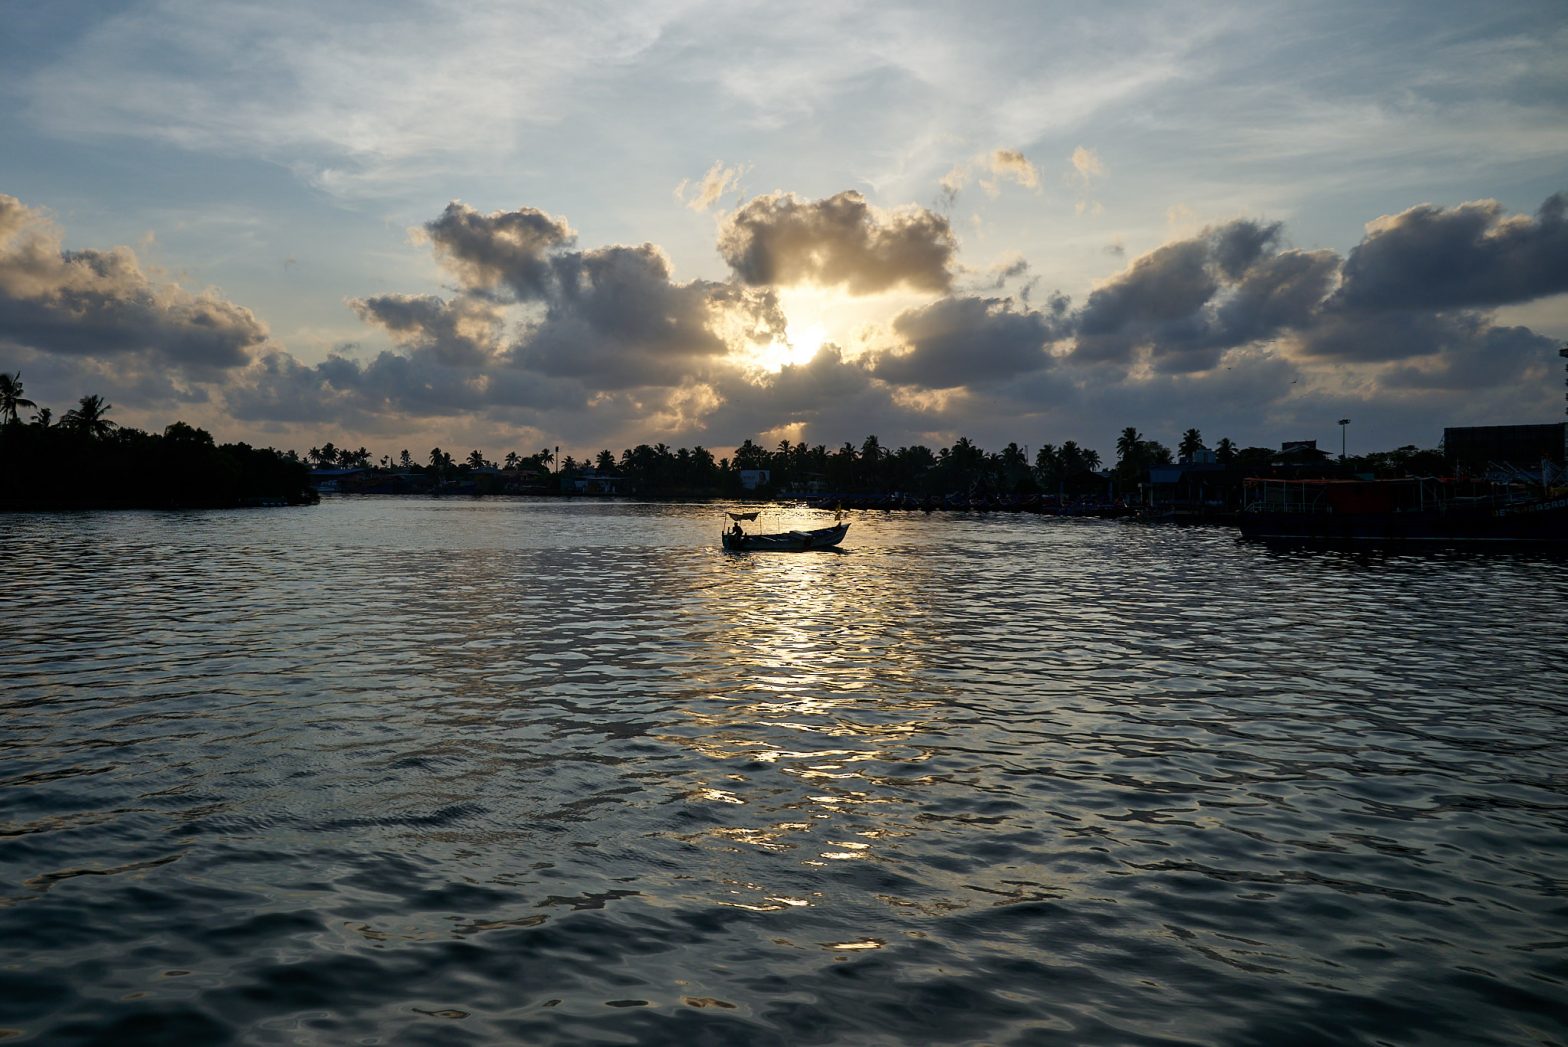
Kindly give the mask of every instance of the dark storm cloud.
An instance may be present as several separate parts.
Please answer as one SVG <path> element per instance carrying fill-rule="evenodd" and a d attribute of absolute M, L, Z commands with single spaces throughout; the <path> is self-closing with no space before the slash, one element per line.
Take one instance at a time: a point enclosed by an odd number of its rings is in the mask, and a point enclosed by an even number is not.
<path fill-rule="evenodd" d="M 895 384 L 930 389 L 945 389 L 1006 379 L 1040 369 L 1050 362 L 1044 345 L 1058 334 L 1050 318 L 1039 312 L 1018 310 L 1006 298 L 946 298 L 923 308 L 902 313 L 894 322 L 894 329 L 911 348 L 901 355 L 881 355 L 873 368 L 877 377 Z"/>
<path fill-rule="evenodd" d="M 736 441 L 793 425 L 803 425 L 816 442 L 838 442 L 875 433 L 897 441 L 909 439 L 911 434 L 935 427 L 938 420 L 928 413 L 895 401 L 891 387 L 875 378 L 859 361 L 847 361 L 836 346 L 826 344 L 808 362 L 783 367 L 779 372 L 755 380 L 733 373 L 721 376 L 713 388 L 722 401 L 704 421 L 704 431 L 712 442 Z"/>
<path fill-rule="evenodd" d="M 1167 244 L 1135 260 L 1130 268 L 1115 280 L 1091 293 L 1078 321 L 1081 348 L 1091 355 L 1111 355 L 1110 350 L 1119 353 L 1173 325 L 1187 324 L 1213 297 L 1221 285 L 1213 267 L 1211 244 L 1204 238 Z"/>
<path fill-rule="evenodd" d="M 230 415 L 240 420 L 254 421 L 310 423 L 343 417 L 342 396 L 323 379 L 320 368 L 305 365 L 287 352 L 276 351 L 264 354 L 242 375 L 225 389 L 224 398 Z"/>
<path fill-rule="evenodd" d="M 1439 375 L 1476 373 L 1456 361 L 1471 357 L 1479 359 L 1518 339 L 1493 335 L 1488 308 L 1568 291 L 1568 236 L 1564 219 L 1565 197 L 1561 193 L 1548 199 L 1533 217 L 1504 214 L 1496 202 L 1484 201 L 1446 210 L 1422 206 L 1372 224 L 1365 239 L 1342 261 L 1334 252 L 1281 249 L 1281 226 L 1240 220 L 1163 246 L 1135 260 L 1125 272 L 1091 294 L 1078 318 L 1074 359 L 1116 370 L 1130 365 L 1141 351 L 1157 373 L 1193 373 L 1214 369 L 1227 349 L 1281 339 L 1303 359 L 1374 364 L 1441 356 L 1443 361 L 1401 372 L 1406 383 L 1436 381 Z"/>
<path fill-rule="evenodd" d="M 1254 264 L 1277 248 L 1282 228 L 1281 222 L 1264 224 L 1246 220 L 1236 220 L 1210 233 L 1209 240 L 1214 263 L 1226 280 L 1233 282 L 1240 279 Z"/>
<path fill-rule="evenodd" d="M 1298 328 L 1311 323 L 1315 313 L 1333 287 L 1340 260 L 1337 254 L 1329 250 L 1308 251 L 1288 250 L 1253 264 L 1242 276 L 1233 293 L 1216 311 L 1216 340 L 1227 346 L 1237 346 L 1268 339 L 1285 329 Z"/>
<path fill-rule="evenodd" d="M 873 209 L 858 192 L 847 191 L 826 199 L 808 202 L 785 192 L 753 199 L 725 220 L 718 245 L 722 257 L 744 283 L 754 286 L 777 286 L 805 283 L 840 286 L 853 294 L 870 294 L 900 287 L 944 293 L 952 286 L 951 266 L 957 245 L 947 219 L 921 207 L 886 214 Z"/>
<path fill-rule="evenodd" d="M 457 366 L 480 366 L 495 352 L 500 319 L 497 308 L 489 301 L 464 298 L 449 301 L 430 295 L 420 296 L 389 294 L 349 302 L 363 321 L 385 328 L 397 341 L 414 349 L 430 351 L 440 363 Z"/>
<path fill-rule="evenodd" d="M 1492 326 L 1482 317 L 1475 314 L 1461 314 L 1453 323 L 1449 335 L 1425 366 L 1406 364 L 1394 369 L 1382 378 L 1381 385 L 1389 389 L 1423 389 L 1473 391 L 1517 387 L 1526 382 L 1543 383 L 1556 376 L 1555 341 L 1520 326 Z"/>
<path fill-rule="evenodd" d="M 552 274 L 550 252 L 574 244 L 576 236 L 564 219 L 558 219 L 534 208 L 484 214 L 458 201 L 451 202 L 439 217 L 422 227 L 439 256 L 470 289 L 491 289 L 504 284 L 521 300 L 535 300 L 547 295 Z"/>
<path fill-rule="evenodd" d="M 1222 286 L 1209 238 L 1203 238 L 1167 244 L 1135 260 L 1131 267 L 1114 281 L 1093 291 L 1078 316 L 1075 356 L 1080 360 L 1125 365 L 1137 349 L 1147 347 L 1158 368 L 1195 371 L 1210 366 L 1219 354 L 1211 336 L 1212 320 L 1206 309 Z"/>
<path fill-rule="evenodd" d="M 108 358 L 68 355 L 7 345 L 0 339 L 0 371 L 19 372 L 24 376 L 27 396 L 41 406 L 50 408 L 56 421 L 86 392 L 97 393 L 116 406 L 115 417 L 123 419 L 122 409 L 139 407 L 173 411 L 208 402 L 212 398 L 207 386 L 193 383 L 169 367 L 167 361 L 144 353 L 124 353 Z M 20 413 L 23 420 L 30 420 L 33 411 L 25 409 Z"/>
<path fill-rule="evenodd" d="M 730 348 L 714 331 L 715 309 L 724 308 L 740 315 L 753 336 L 765 340 L 768 331 L 783 330 L 782 317 L 772 296 L 703 281 L 672 283 L 669 262 L 660 249 L 648 244 L 637 247 L 616 246 L 561 255 L 553 260 L 553 288 L 544 318 L 532 327 L 511 351 L 511 359 L 519 366 L 547 376 L 576 378 L 607 390 L 649 385 L 675 385 Z"/>
<path fill-rule="evenodd" d="M 1331 306 L 1343 310 L 1398 308 L 1443 309 L 1498 306 L 1568 292 L 1568 221 L 1564 221 L 1568 198 L 1560 192 L 1547 199 L 1533 217 L 1505 214 L 1500 202 L 1488 200 L 1466 203 L 1448 210 L 1424 204 L 1373 224 L 1363 242 L 1351 251 L 1343 265 L 1343 282 Z"/>
<path fill-rule="evenodd" d="M 1402 366 L 1389 370 L 1381 382 L 1391 388 L 1440 388 L 1491 387 L 1517 380 L 1529 366 L 1542 366 L 1554 357 L 1554 342 L 1523 327 L 1497 327 L 1488 313 L 1473 311 L 1434 313 L 1411 310 L 1382 310 L 1371 312 L 1326 314 L 1302 338 L 1300 349 L 1308 356 L 1335 364 L 1404 362 Z"/>
<path fill-rule="evenodd" d="M 1124 273 L 1092 293 L 1077 318 L 1077 359 L 1124 366 L 1138 349 L 1147 349 L 1154 369 L 1174 374 L 1211 370 L 1227 349 L 1274 337 L 1282 331 L 1312 322 L 1316 310 L 1332 287 L 1339 260 L 1332 252 L 1279 251 L 1282 226 L 1238 219 L 1185 240 L 1169 243 L 1135 260 Z"/>
<path fill-rule="evenodd" d="M 529 400 L 522 389 L 545 392 L 537 378 L 518 382 L 497 382 L 494 376 L 505 372 L 443 363 L 434 352 L 416 350 L 407 354 L 383 350 L 367 362 L 336 355 L 316 365 L 303 364 L 287 353 L 268 353 L 224 392 L 231 413 L 241 419 L 279 421 L 316 421 L 346 417 L 363 421 L 377 416 L 438 417 L 464 414 L 501 402 L 539 407 L 553 401 L 542 395 Z"/>
<path fill-rule="evenodd" d="M 426 228 L 438 252 L 463 275 L 467 289 L 450 299 L 429 295 L 384 294 L 350 302 L 361 319 L 390 333 L 400 351 L 384 351 L 364 362 L 341 355 L 309 367 L 279 353 L 254 369 L 232 398 L 240 416 L 292 418 L 315 411 L 351 410 L 363 416 L 397 414 L 425 417 L 526 408 L 535 411 L 581 411 L 589 404 L 610 405 L 597 416 L 635 405 L 652 405 L 712 370 L 731 345 L 715 331 L 722 321 L 732 336 L 766 342 L 786 325 L 772 292 L 704 281 L 675 283 L 668 258 L 653 244 L 569 250 L 565 224 L 527 209 L 485 216 L 454 204 Z M 509 343 L 505 335 L 506 309 L 515 304 L 526 314 Z M 517 298 L 514 303 L 491 292 L 501 286 Z"/>
<path fill-rule="evenodd" d="M 13 197 L 0 195 L 0 341 L 51 353 L 99 358 L 140 354 L 194 378 L 217 378 L 224 370 L 248 364 L 252 349 L 265 341 L 267 330 L 249 311 L 211 292 L 191 293 L 175 284 L 150 279 L 130 249 L 64 251 L 57 231 L 42 217 Z"/>
<path fill-rule="evenodd" d="M 1568 229 L 1565 225 L 1563 193 L 1548 198 L 1533 217 L 1504 214 L 1496 201 L 1477 201 L 1446 210 L 1423 205 L 1370 224 L 1366 238 L 1350 252 L 1340 269 L 1340 285 L 1307 324 L 1300 325 L 1295 347 L 1305 357 L 1340 363 L 1412 362 L 1386 375 L 1390 387 L 1427 388 L 1465 381 L 1494 384 L 1490 377 L 1519 374 L 1519 351 L 1544 352 L 1549 343 L 1527 330 L 1495 327 L 1491 310 L 1503 304 L 1527 301 L 1568 290 Z"/>
<path fill-rule="evenodd" d="M 1412 310 L 1337 311 L 1320 313 L 1311 325 L 1298 333 L 1293 345 L 1301 356 L 1339 363 L 1382 363 L 1440 352 L 1457 341 L 1454 318 L 1445 314 Z"/>
<path fill-rule="evenodd" d="M 598 389 L 624 389 L 650 385 L 675 385 L 729 348 L 713 327 L 719 310 L 745 321 L 750 336 L 762 342 L 785 325 L 774 298 L 766 292 L 704 281 L 675 283 L 667 256 L 653 244 L 571 250 L 575 238 L 566 222 L 530 208 L 484 215 L 456 201 L 423 229 L 439 255 L 463 280 L 469 302 L 389 295 L 356 303 L 361 315 L 390 329 L 406 343 L 440 350 L 443 362 L 479 364 L 491 350 L 483 325 L 484 297 L 503 287 L 521 303 L 541 308 L 506 354 L 505 364 L 549 378 L 574 378 Z"/>

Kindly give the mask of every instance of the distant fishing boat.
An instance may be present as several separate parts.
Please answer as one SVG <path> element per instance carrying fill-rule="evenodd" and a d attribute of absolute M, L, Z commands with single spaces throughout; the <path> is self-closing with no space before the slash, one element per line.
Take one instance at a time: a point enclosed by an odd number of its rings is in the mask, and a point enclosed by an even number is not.
<path fill-rule="evenodd" d="M 727 513 L 734 524 L 721 535 L 723 547 L 726 551 L 807 551 L 833 548 L 839 545 L 847 532 L 849 524 L 841 521 L 829 527 L 806 530 L 795 530 L 766 534 L 748 534 L 740 526 L 740 521 L 755 521 L 758 513 Z"/>

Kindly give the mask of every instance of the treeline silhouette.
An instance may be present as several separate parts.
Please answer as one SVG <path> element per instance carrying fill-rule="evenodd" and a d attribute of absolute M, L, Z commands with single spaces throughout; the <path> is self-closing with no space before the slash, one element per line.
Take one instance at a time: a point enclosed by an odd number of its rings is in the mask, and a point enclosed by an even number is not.
<path fill-rule="evenodd" d="M 348 450 L 330 442 L 311 448 L 306 457 L 320 467 L 367 468 L 374 473 L 403 472 L 434 483 L 437 477 L 468 484 L 477 493 L 560 490 L 582 477 L 614 477 L 617 492 L 653 497 L 730 497 L 744 492 L 761 497 L 824 493 L 865 494 L 900 493 L 917 498 L 954 496 L 1010 497 L 1035 494 L 1111 500 L 1135 492 L 1154 466 L 1203 457 L 1206 452 L 1233 474 L 1269 475 L 1281 452 L 1273 447 L 1240 447 L 1225 437 L 1210 450 L 1198 428 L 1187 429 L 1174 450 L 1128 426 L 1117 438 L 1115 462 L 1107 466 L 1099 452 L 1071 440 L 1030 449 L 1014 442 L 992 453 L 965 437 L 937 451 L 921 445 L 886 448 L 875 435 L 834 448 L 783 439 L 770 449 L 748 438 L 728 456 L 718 457 L 705 447 L 673 448 L 665 444 L 640 444 L 617 455 L 607 448 L 580 460 L 569 455 L 559 460 L 548 448 L 529 456 L 510 451 L 497 462 L 477 448 L 461 459 L 437 446 L 419 460 L 406 449 L 375 461 L 368 449 Z M 1443 469 L 1441 453 L 1409 447 L 1350 459 L 1340 467 L 1398 476 L 1412 467 L 1429 474 Z M 363 489 L 376 490 L 374 475 Z"/>
<path fill-rule="evenodd" d="M 1241 447 L 1224 437 L 1210 451 L 1197 427 L 1184 431 L 1175 451 L 1129 426 L 1119 433 L 1114 464 L 1107 467 L 1099 452 L 1071 440 L 1030 449 L 1015 442 L 991 453 L 964 436 L 937 451 L 921 445 L 886 448 L 875 435 L 834 448 L 782 439 L 771 449 L 748 439 L 723 458 L 701 446 L 674 449 L 663 443 L 638 445 L 617 455 L 608 449 L 580 460 L 544 449 L 529 456 L 510 451 L 497 462 L 476 448 L 460 459 L 436 446 L 418 460 L 408 449 L 376 460 L 368 449 L 323 443 L 304 454 L 236 443 L 217 445 L 209 433 L 178 421 L 157 435 L 118 426 L 106 417 L 111 406 L 95 395 L 85 397 L 56 423 L 50 411 L 25 398 L 19 374 L 0 374 L 0 508 L 183 507 L 309 502 L 316 499 L 308 465 L 368 471 L 371 482 L 341 490 L 424 492 L 457 483 L 476 493 L 563 493 L 583 477 L 613 478 L 616 483 L 596 489 L 652 497 L 783 497 L 828 494 L 901 494 L 913 498 L 1050 496 L 1111 501 L 1135 494 L 1154 466 L 1209 456 L 1230 475 L 1205 482 L 1239 489 L 1239 477 L 1273 472 L 1281 452 L 1269 447 Z M 1381 476 L 1432 475 L 1444 471 L 1443 452 L 1409 447 L 1348 458 L 1333 469 Z M 377 484 L 377 480 L 416 477 L 419 483 Z M 22 408 L 36 408 L 28 424 L 21 421 Z"/>
<path fill-rule="evenodd" d="M 179 508 L 224 508 L 248 505 L 307 504 L 317 501 L 306 464 L 272 448 L 258 449 L 244 443 L 217 444 L 208 432 L 177 421 L 158 435 L 119 426 L 107 417 L 112 406 L 96 395 L 86 396 L 56 424 L 48 408 L 39 408 L 28 425 L 21 422 L 18 409 L 38 406 L 23 397 L 20 376 L 0 374 L 0 509 Z"/>

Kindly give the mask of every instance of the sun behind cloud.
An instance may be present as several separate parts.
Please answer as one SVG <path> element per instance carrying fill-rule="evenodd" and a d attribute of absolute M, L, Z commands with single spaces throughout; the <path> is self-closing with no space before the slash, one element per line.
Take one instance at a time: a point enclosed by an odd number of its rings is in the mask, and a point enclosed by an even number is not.
<path fill-rule="evenodd" d="M 782 344 L 774 343 L 769 346 L 764 363 L 770 371 L 776 372 L 786 365 L 797 365 L 807 363 L 814 358 L 828 339 L 826 330 L 819 324 L 791 324 L 788 333 L 788 341 Z"/>

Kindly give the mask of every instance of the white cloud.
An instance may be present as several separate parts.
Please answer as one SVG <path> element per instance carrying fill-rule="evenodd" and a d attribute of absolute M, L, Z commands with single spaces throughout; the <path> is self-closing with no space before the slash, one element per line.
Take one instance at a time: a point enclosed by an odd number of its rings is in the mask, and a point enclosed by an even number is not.
<path fill-rule="evenodd" d="M 708 210 L 720 200 L 725 193 L 739 191 L 740 180 L 746 170 L 743 166 L 727 167 L 721 161 L 715 161 L 700 181 L 694 185 L 684 179 L 675 189 L 675 198 L 691 210 L 700 212 Z"/>

